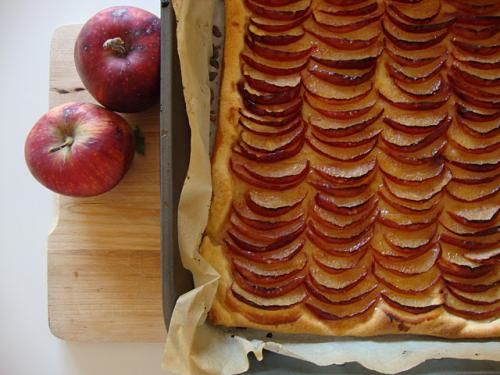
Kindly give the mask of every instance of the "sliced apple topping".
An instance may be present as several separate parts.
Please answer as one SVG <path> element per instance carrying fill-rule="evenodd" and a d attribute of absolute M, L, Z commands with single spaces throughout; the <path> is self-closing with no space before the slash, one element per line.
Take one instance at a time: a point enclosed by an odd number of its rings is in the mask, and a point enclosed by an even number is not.
<path fill-rule="evenodd" d="M 500 302 L 495 303 L 486 305 L 482 305 L 475 303 L 467 303 L 459 299 L 452 294 L 451 293 L 447 293 L 444 306 L 447 311 L 453 314 L 461 316 L 468 319 L 477 320 L 483 320 L 497 318 L 500 314 Z"/>
<path fill-rule="evenodd" d="M 397 292 L 408 294 L 413 294 L 422 293 L 427 291 L 438 283 L 440 279 L 440 270 L 435 266 L 431 267 L 429 270 L 423 273 L 415 275 L 404 275 L 395 273 L 383 268 L 376 264 L 374 266 L 374 275 L 384 287 Z"/>
<path fill-rule="evenodd" d="M 297 288 L 290 292 L 278 297 L 261 297 L 247 291 L 234 282 L 231 287 L 231 291 L 234 297 L 245 304 L 258 308 L 268 310 L 281 310 L 290 308 L 304 301 L 307 296 L 305 289 L 302 287 Z"/>
<path fill-rule="evenodd" d="M 303 239 L 299 239 L 275 250 L 263 252 L 256 252 L 251 250 L 247 250 L 240 247 L 230 238 L 228 238 L 223 241 L 232 254 L 258 263 L 269 264 L 285 263 L 294 258 L 301 251 L 304 246 L 305 242 Z"/>
<path fill-rule="evenodd" d="M 245 0 L 245 4 L 251 12 L 258 16 L 270 19 L 284 21 L 290 21 L 299 19 L 307 13 L 311 4 L 311 0 L 301 0 L 288 2 L 283 5 L 268 4 L 268 2 L 261 2 L 253 0 Z"/>
<path fill-rule="evenodd" d="M 375 253 L 375 261 L 382 267 L 391 271 L 404 275 L 417 275 L 429 271 L 436 262 L 440 253 L 440 248 L 438 244 L 435 244 L 434 246 L 424 253 L 414 258 L 397 260 L 391 259 L 387 259 Z"/>

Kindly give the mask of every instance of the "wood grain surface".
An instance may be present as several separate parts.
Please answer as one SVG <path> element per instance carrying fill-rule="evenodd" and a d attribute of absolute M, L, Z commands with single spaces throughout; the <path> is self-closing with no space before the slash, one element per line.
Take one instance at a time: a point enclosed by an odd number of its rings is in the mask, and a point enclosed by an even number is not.
<path fill-rule="evenodd" d="M 55 225 L 48 238 L 48 293 L 49 325 L 53 334 L 63 339 L 75 341 L 127 341 L 158 342 L 164 340 L 166 332 L 164 327 L 161 303 L 160 259 L 159 106 L 148 111 L 124 116 L 130 124 L 139 126 L 144 134 L 146 142 L 146 156 L 136 154 L 132 167 L 119 185 L 113 190 L 98 197 L 86 198 L 72 198 L 59 196 L 55 198 L 56 212 Z M 49 107 L 73 101 L 95 102 L 83 86 L 74 67 L 73 48 L 80 25 L 62 26 L 54 32 L 51 48 Z"/>

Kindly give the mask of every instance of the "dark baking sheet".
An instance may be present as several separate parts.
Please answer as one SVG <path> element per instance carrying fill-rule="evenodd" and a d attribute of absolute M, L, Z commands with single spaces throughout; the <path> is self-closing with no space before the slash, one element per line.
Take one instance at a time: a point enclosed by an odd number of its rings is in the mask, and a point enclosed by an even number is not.
<path fill-rule="evenodd" d="M 190 132 L 185 107 L 179 62 L 177 53 L 175 31 L 175 17 L 169 0 L 161 0 L 162 36 L 162 81 L 160 126 L 161 184 L 161 256 L 163 305 L 165 324 L 168 329 L 173 308 L 178 297 L 193 288 L 191 274 L 183 268 L 179 256 L 177 236 L 177 209 L 180 195 L 189 163 L 190 147 Z M 249 374 L 264 375 L 347 374 L 379 374 L 374 371 L 368 370 L 356 363 L 320 367 L 306 362 L 283 356 L 267 351 L 262 362 L 257 361 L 253 355 L 250 356 L 250 367 Z M 444 359 L 428 361 L 410 370 L 400 373 L 407 375 L 440 374 L 500 374 L 500 363 L 489 361 Z"/>

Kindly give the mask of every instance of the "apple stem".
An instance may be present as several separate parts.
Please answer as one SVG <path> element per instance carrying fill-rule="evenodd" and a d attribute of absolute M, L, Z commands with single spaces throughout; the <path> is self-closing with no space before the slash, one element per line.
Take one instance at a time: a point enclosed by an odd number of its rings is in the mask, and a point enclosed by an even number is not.
<path fill-rule="evenodd" d="M 110 50 L 117 54 L 122 55 L 126 55 L 127 53 L 127 49 L 125 45 L 125 42 L 119 37 L 114 37 L 116 38 L 111 38 L 106 40 L 103 44 L 103 48 L 109 50 Z"/>
<path fill-rule="evenodd" d="M 49 149 L 49 153 L 52 153 L 60 150 L 66 147 L 67 147 L 71 146 L 74 140 L 73 137 L 69 136 L 67 136 L 65 140 L 61 145 L 53 147 L 54 148 Z"/>

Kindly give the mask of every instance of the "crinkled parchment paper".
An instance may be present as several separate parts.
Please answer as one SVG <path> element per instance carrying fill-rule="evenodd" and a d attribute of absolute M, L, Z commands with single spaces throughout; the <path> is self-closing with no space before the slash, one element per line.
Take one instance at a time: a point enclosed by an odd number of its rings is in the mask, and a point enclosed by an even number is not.
<path fill-rule="evenodd" d="M 358 362 L 367 368 L 386 373 L 395 373 L 409 369 L 429 359 L 448 358 L 500 360 L 500 342 L 454 341 L 404 336 L 367 339 L 341 338 L 320 338 L 274 334 L 271 339 L 266 337 L 266 333 L 249 330 L 232 330 L 212 326 L 206 320 L 217 286 L 218 275 L 200 255 L 198 250 L 207 220 L 211 196 L 210 153 L 211 114 L 210 95 L 217 95 L 213 83 L 218 81 L 208 74 L 221 62 L 220 52 L 218 63 L 214 62 L 213 44 L 222 44 L 222 36 L 213 36 L 212 24 L 222 22 L 223 0 L 173 0 L 177 21 L 178 52 L 180 59 L 184 92 L 191 131 L 191 156 L 188 174 L 183 190 L 178 211 L 179 243 L 183 265 L 193 273 L 195 288 L 179 298 L 175 307 L 168 333 L 162 367 L 171 375 L 237 374 L 246 371 L 249 365 L 247 354 L 253 352 L 258 359 L 262 359 L 264 349 L 322 365 Z M 215 113 L 212 107 L 212 122 Z"/>

